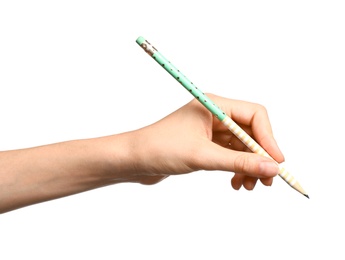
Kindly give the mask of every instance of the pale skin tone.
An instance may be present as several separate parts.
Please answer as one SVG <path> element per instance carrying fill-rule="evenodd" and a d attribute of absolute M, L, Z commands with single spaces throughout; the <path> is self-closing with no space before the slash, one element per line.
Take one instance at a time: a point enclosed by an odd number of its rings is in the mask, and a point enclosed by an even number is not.
<path fill-rule="evenodd" d="M 243 187 L 248 190 L 252 190 L 255 186 L 258 179 L 266 186 L 272 185 L 273 178 L 278 174 L 278 166 L 271 159 L 251 153 L 229 130 L 197 101 L 194 100 L 157 122 L 137 130 L 109 136 L 80 140 L 75 140 L 25 149 L 0 152 L 0 212 L 2 213 L 37 203 L 54 199 L 121 182 L 134 182 L 144 184 L 154 184 L 171 175 L 183 174 L 201 170 L 219 170 L 235 173 L 231 181 L 232 187 L 237 190 Z M 242 101 L 228 99 L 208 94 L 211 99 L 258 142 L 277 162 L 284 162 L 284 157 L 274 139 L 266 109 L 260 105 Z"/>

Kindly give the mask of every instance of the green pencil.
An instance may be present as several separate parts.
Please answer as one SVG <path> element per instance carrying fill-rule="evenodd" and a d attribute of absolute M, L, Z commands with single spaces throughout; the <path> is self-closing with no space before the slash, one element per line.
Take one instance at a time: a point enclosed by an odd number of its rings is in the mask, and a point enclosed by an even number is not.
<path fill-rule="evenodd" d="M 142 37 L 138 37 L 136 41 L 144 50 L 170 74 L 203 105 L 216 117 L 240 140 L 253 152 L 263 156 L 265 156 L 274 160 L 261 146 L 242 129 L 223 111 L 219 107 L 188 79 L 150 43 Z M 277 163 L 279 167 L 279 176 L 287 183 L 293 188 L 308 198 L 309 197 L 294 177 L 283 167 Z"/>

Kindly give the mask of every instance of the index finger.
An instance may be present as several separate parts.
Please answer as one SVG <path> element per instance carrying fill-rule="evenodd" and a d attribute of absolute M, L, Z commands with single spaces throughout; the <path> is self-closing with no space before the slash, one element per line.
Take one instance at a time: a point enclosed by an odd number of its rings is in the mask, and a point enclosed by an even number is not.
<path fill-rule="evenodd" d="M 260 144 L 273 159 L 280 163 L 284 161 L 284 156 L 279 148 L 275 139 L 274 138 L 272 129 L 271 125 L 266 108 L 259 104 L 238 100 L 227 99 L 222 102 L 223 106 L 222 107 L 226 112 L 232 120 L 239 124 L 247 126 L 251 128 L 255 141 Z"/>

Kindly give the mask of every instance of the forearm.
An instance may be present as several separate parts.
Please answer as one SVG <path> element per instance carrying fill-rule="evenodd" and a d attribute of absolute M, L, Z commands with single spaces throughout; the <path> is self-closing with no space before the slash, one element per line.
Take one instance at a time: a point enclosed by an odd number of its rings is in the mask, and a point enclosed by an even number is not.
<path fill-rule="evenodd" d="M 26 149 L 2 152 L 0 154 L 0 212 L 4 212 L 25 206 L 73 194 L 120 182 L 134 181 L 135 177 L 134 170 L 129 159 L 133 157 L 131 154 L 131 133 L 92 139 L 71 141 Z"/>

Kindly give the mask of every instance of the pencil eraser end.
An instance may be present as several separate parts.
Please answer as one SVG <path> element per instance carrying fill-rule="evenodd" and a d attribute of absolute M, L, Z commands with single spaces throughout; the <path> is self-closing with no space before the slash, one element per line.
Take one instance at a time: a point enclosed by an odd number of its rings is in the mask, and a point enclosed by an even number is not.
<path fill-rule="evenodd" d="M 136 42 L 140 45 L 144 42 L 145 42 L 145 39 L 141 36 L 137 38 Z"/>

